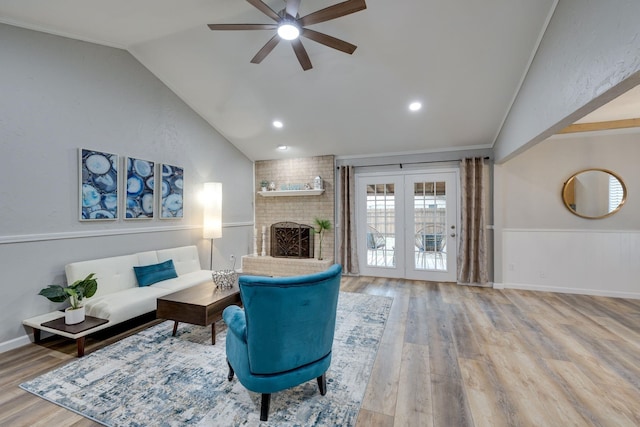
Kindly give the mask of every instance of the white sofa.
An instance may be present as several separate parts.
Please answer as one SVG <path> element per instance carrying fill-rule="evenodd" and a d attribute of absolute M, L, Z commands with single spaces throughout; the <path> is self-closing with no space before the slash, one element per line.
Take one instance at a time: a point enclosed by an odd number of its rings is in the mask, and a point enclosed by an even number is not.
<path fill-rule="evenodd" d="M 164 295 L 202 283 L 208 280 L 212 281 L 211 271 L 201 269 L 197 248 L 193 246 L 188 246 L 161 250 L 142 252 L 133 254 L 71 263 L 65 266 L 65 270 L 68 283 L 84 278 L 91 273 L 95 273 L 98 285 L 96 295 L 83 300 L 87 315 L 107 319 L 110 326 L 156 310 L 156 299 Z M 160 263 L 172 259 L 178 277 L 161 281 L 148 286 L 139 287 L 133 266 L 145 266 Z"/>

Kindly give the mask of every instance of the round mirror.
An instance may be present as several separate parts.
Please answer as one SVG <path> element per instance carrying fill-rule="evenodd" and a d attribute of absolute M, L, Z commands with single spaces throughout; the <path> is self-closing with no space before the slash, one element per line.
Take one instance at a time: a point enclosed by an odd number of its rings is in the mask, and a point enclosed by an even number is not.
<path fill-rule="evenodd" d="M 621 178 L 614 173 L 604 169 L 588 169 L 579 172 L 570 177 L 563 186 L 562 195 L 564 203 L 571 212 L 578 216 L 589 219 L 597 219 L 606 217 L 618 211 L 625 204 L 627 194 L 626 187 Z"/>

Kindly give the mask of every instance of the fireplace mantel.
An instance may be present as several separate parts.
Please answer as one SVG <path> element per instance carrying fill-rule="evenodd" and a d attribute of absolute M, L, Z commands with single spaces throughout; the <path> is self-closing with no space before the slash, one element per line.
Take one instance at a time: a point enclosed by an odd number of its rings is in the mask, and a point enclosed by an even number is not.
<path fill-rule="evenodd" d="M 258 194 L 264 197 L 270 197 L 293 196 L 317 196 L 323 194 L 325 190 L 323 189 L 317 189 L 313 190 L 285 190 L 263 191 L 259 191 Z"/>

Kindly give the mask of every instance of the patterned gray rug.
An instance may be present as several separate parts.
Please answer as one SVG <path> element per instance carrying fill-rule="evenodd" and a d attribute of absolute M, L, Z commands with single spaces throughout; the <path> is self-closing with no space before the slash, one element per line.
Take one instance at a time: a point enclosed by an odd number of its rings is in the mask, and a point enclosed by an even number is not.
<path fill-rule="evenodd" d="M 247 390 L 236 380 L 228 381 L 224 346 L 226 330 L 222 322 L 217 323 L 216 346 L 211 346 L 211 328 L 180 324 L 176 337 L 171 336 L 173 322 L 167 321 L 136 334 L 20 385 L 25 390 L 106 426 L 242 426 L 353 426 L 356 420 L 392 302 L 392 298 L 341 292 L 339 297 L 332 363 L 327 373 L 327 394 L 321 397 L 315 380 L 272 395 L 269 422 L 259 422 L 260 395 Z"/>

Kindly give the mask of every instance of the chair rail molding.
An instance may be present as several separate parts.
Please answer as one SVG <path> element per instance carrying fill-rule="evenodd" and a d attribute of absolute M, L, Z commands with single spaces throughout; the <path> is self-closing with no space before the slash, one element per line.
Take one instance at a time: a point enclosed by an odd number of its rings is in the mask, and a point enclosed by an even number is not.
<path fill-rule="evenodd" d="M 127 235 L 148 233 L 167 232 L 187 230 L 201 229 L 203 225 L 168 225 L 163 226 L 128 228 L 74 231 L 49 233 L 26 234 L 20 235 L 0 236 L 0 245 L 44 241 L 85 238 L 121 235 Z M 248 227 L 254 224 L 251 220 L 246 222 L 223 223 L 222 228 L 243 227 Z"/>

